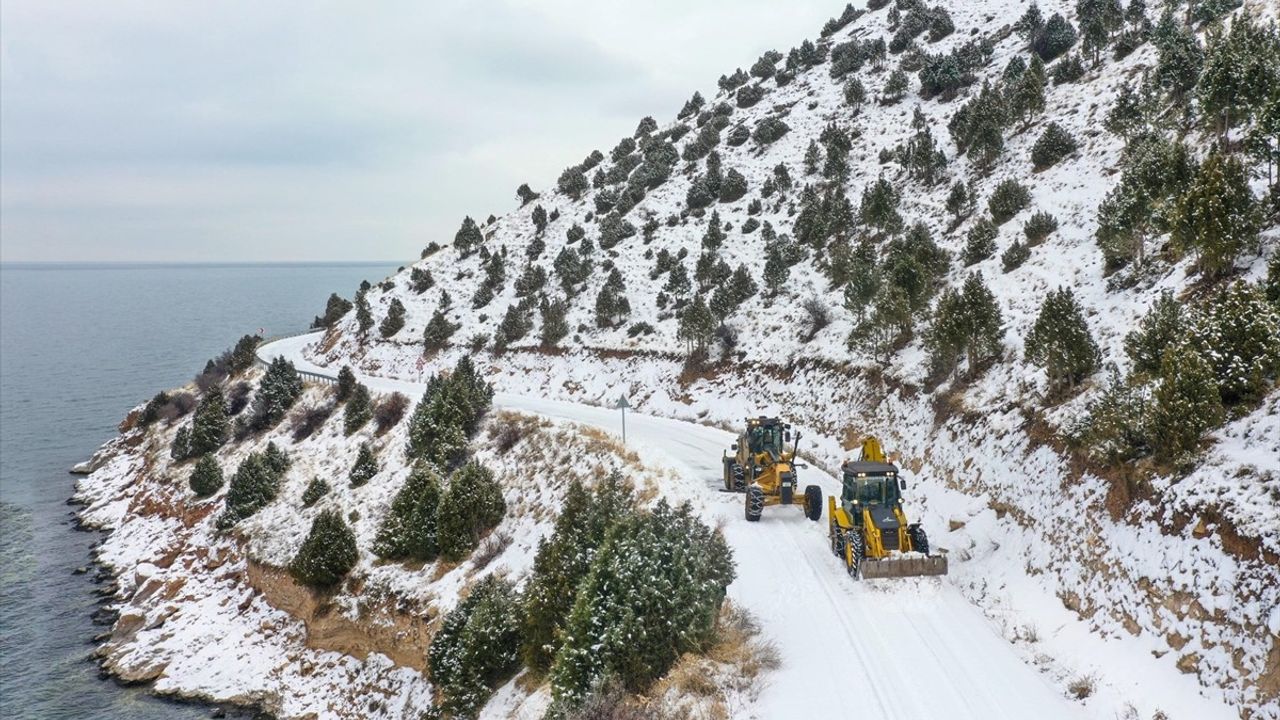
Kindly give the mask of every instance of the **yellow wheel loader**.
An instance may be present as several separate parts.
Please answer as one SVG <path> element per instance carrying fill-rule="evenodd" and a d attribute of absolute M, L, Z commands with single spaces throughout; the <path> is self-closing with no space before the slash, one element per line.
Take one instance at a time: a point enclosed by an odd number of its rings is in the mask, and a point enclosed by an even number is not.
<path fill-rule="evenodd" d="M 785 445 L 793 440 L 790 425 L 778 419 L 761 416 L 746 419 L 746 429 L 732 446 L 733 456 L 726 453 L 722 458 L 724 490 L 730 492 L 743 492 L 745 496 L 745 517 L 749 522 L 759 521 L 766 506 L 801 504 L 806 517 L 814 521 L 820 520 L 822 512 L 822 491 L 818 485 L 808 485 L 802 495 L 797 493 L 796 468 L 803 467 L 795 462 L 800 437 L 798 433 L 789 451 Z"/>
<path fill-rule="evenodd" d="M 926 533 L 918 523 L 909 523 L 902 507 L 902 493 L 907 487 L 897 467 L 887 461 L 877 438 L 869 437 L 863 442 L 860 460 L 843 463 L 842 470 L 843 489 L 840 499 L 828 497 L 829 537 L 832 552 L 844 561 L 849 575 L 855 579 L 936 575 L 946 575 L 948 568 L 946 554 L 931 555 Z"/>

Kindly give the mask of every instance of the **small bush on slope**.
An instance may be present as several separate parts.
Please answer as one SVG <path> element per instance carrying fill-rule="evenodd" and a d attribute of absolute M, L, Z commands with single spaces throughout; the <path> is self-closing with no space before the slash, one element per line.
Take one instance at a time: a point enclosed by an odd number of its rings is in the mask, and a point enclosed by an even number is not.
<path fill-rule="evenodd" d="M 382 435 L 397 425 L 403 418 L 408 408 L 410 402 L 407 396 L 401 393 L 395 392 L 383 398 L 376 406 L 374 413 L 377 434 Z"/>
<path fill-rule="evenodd" d="M 481 708 L 492 692 L 519 669 L 519 596 L 509 580 L 488 576 L 477 583 L 466 598 L 446 616 L 439 630 L 432 640 L 427 657 L 433 684 L 439 689 L 444 699 L 440 709 L 450 716 L 461 718 L 472 717 Z"/>
<path fill-rule="evenodd" d="M 317 589 L 329 589 L 338 585 L 357 562 L 359 554 L 355 535 L 336 510 L 324 510 L 315 518 L 307 537 L 289 566 L 290 574 L 301 583 Z"/>
<path fill-rule="evenodd" d="M 1035 170 L 1042 170 L 1052 166 L 1076 151 L 1078 144 L 1075 138 L 1067 131 L 1055 122 L 1050 122 L 1032 147 L 1031 154 L 1031 159 Z"/>
<path fill-rule="evenodd" d="M 436 473 L 424 463 L 415 466 L 391 504 L 389 511 L 382 521 L 373 549 L 379 557 L 390 560 L 406 560 L 424 562 L 434 560 L 438 554 L 437 531 L 437 511 L 441 495 L 440 479 Z"/>
<path fill-rule="evenodd" d="M 304 491 L 301 499 L 304 508 L 311 507 L 320 499 L 327 494 L 330 488 L 328 483 L 319 477 L 313 477 Z"/>

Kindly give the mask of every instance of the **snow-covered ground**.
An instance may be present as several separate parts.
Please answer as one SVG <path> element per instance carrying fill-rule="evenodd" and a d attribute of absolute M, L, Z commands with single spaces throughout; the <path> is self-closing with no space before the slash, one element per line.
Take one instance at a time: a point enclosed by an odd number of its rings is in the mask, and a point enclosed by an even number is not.
<path fill-rule="evenodd" d="M 709 520 L 720 524 L 735 553 L 739 576 L 728 591 L 731 598 L 759 615 L 766 635 L 779 643 L 784 666 L 770 677 L 757 706 L 746 710 L 758 717 L 813 717 L 829 710 L 833 697 L 856 698 L 871 712 L 910 718 L 965 717 L 1123 717 L 1132 707 L 1135 717 L 1148 718 L 1159 709 L 1171 718 L 1232 718 L 1238 715 L 1217 693 L 1203 694 L 1199 683 L 1149 654 L 1147 644 L 1130 638 L 1102 639 L 1020 568 L 998 567 L 998 559 L 980 551 L 970 570 L 953 560 L 966 582 L 985 575 L 1018 603 L 988 617 L 948 578 L 853 582 L 827 548 L 824 523 L 811 523 L 793 508 L 771 508 L 759 524 L 744 521 L 741 496 L 720 492 L 720 456 L 734 435 L 710 425 L 632 412 L 627 417 L 627 446 L 651 464 L 671 471 L 660 492 L 673 499 L 691 501 L 707 510 Z M 974 508 L 974 498 L 938 491 L 927 496 L 932 513 L 922 516 L 936 545 L 995 545 L 1009 536 L 986 507 Z M 498 391 L 494 406 L 621 433 L 620 414 L 607 407 Z M 260 358 L 287 357 L 300 369 L 332 376 L 333 372 L 306 357 L 318 334 L 277 341 L 260 349 Z M 362 381 L 377 391 L 421 395 L 424 384 L 359 372 Z M 838 481 L 816 466 L 803 471 L 802 484 L 819 483 L 827 494 L 837 492 Z M 1092 681 L 1092 696 L 1083 702 L 1070 701 L 1068 686 L 1083 679 Z M 942 517 L 971 518 L 962 532 L 949 532 Z M 908 513 L 925 499 L 908 491 Z"/>

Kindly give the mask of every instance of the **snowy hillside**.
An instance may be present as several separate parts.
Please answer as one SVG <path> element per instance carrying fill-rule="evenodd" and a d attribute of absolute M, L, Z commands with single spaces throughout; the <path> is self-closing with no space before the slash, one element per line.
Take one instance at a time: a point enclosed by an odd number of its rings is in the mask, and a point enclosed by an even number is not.
<path fill-rule="evenodd" d="M 1039 4 L 1040 27 L 1023 21 L 1030 5 L 1005 2 L 941 2 L 954 33 L 936 9 L 901 2 L 861 14 L 811 45 L 766 57 L 670 119 L 641 122 L 635 134 L 567 169 L 559 182 L 533 179 L 520 207 L 430 242 L 421 261 L 363 292 L 308 357 L 331 370 L 348 363 L 372 375 L 417 380 L 471 351 L 501 390 L 605 404 L 624 391 L 644 411 L 727 425 L 756 412 L 781 412 L 806 427 L 816 455 L 833 467 L 865 432 L 875 432 L 921 476 L 924 500 L 945 487 L 986 503 L 1025 537 L 1018 580 L 959 574 L 972 599 L 987 608 L 1012 601 L 1012 587 L 1025 581 L 1058 598 L 1103 636 L 1135 635 L 1173 672 L 1191 673 L 1238 704 L 1276 714 L 1280 580 L 1280 448 L 1275 383 L 1276 311 L 1259 298 L 1277 283 L 1274 163 L 1276 103 L 1226 108 L 1211 83 L 1231 56 L 1224 29 L 1254 18 L 1259 57 L 1274 49 L 1276 6 L 1262 2 L 1174 7 L 1131 5 L 1109 16 L 1109 5 L 1052 1 Z M 1172 395 L 1179 385 L 1159 366 L 1138 368 L 1125 343 L 1166 290 L 1187 313 L 1177 321 L 1223 391 L 1204 411 L 1189 403 L 1180 415 L 1199 417 L 1179 452 L 1167 451 L 1167 426 L 1112 454 L 1116 436 L 1199 396 Z M 1047 296 L 1068 288 L 1098 354 L 1077 342 L 1086 363 L 1063 374 L 1027 350 Z M 1147 215 L 1100 226 L 1100 208 L 1137 180 L 1149 147 L 1185 147 L 1185 163 L 1170 160 L 1158 177 L 1188 167 L 1186 184 L 1145 201 Z M 977 272 L 1000 316 L 986 347 L 960 344 L 947 365 L 943 304 Z M 1224 308 L 1239 307 L 1262 337 L 1242 369 L 1218 359 L 1213 325 L 1234 323 Z M 1248 209 L 1196 215 L 1196 189 L 1234 170 L 1246 169 Z M 1028 41 L 1052 46 L 1064 17 L 1077 35 L 1039 71 Z M 1127 417 L 1102 400 L 1119 395 L 1106 366 L 1143 409 Z M 938 70 L 949 88 L 925 98 L 921 71 Z M 1264 62 L 1248 70 L 1273 90 L 1277 70 Z M 1235 280 L 1252 284 L 1244 299 L 1218 295 Z M 1234 373 L 1254 378 L 1248 394 L 1231 394 Z M 1085 11 L 1101 13 L 1102 41 L 1090 35 Z M 1066 322 L 1038 333 L 1064 336 L 1080 326 Z M 1232 111 L 1238 121 L 1223 135 L 1215 119 Z M 922 29 L 914 40 L 894 41 L 913 22 Z"/>

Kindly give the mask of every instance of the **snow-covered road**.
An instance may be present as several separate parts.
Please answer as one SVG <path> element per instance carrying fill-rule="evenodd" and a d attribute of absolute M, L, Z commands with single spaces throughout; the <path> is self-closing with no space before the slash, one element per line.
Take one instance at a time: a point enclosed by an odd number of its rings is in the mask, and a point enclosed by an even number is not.
<path fill-rule="evenodd" d="M 754 612 L 782 653 L 782 667 L 769 675 L 758 705 L 749 711 L 762 718 L 813 718 L 854 713 L 882 717 L 934 719 L 1053 718 L 1081 717 L 1083 713 L 1019 656 L 995 627 L 945 579 L 927 578 L 853 582 L 827 547 L 825 522 L 808 522 L 798 508 L 770 507 L 759 524 L 744 521 L 742 496 L 719 492 L 721 453 L 734 439 L 722 429 L 630 412 L 627 419 L 627 444 L 650 464 L 671 469 L 677 479 L 663 492 L 674 500 L 689 500 L 706 510 L 708 522 L 720 522 L 734 551 L 738 575 L 728 595 Z M 500 393 L 493 398 L 496 406 L 616 431 L 620 431 L 618 411 L 574 403 Z M 284 355 L 299 369 L 331 376 L 335 371 L 310 363 L 302 350 L 318 336 L 308 335 L 272 342 L 258 350 L 262 360 Z M 360 376 L 372 390 L 401 392 L 415 398 L 423 392 L 424 384 L 372 376 Z M 801 470 L 801 484 L 819 483 L 827 494 L 837 492 L 838 481 L 818 469 Z"/>

